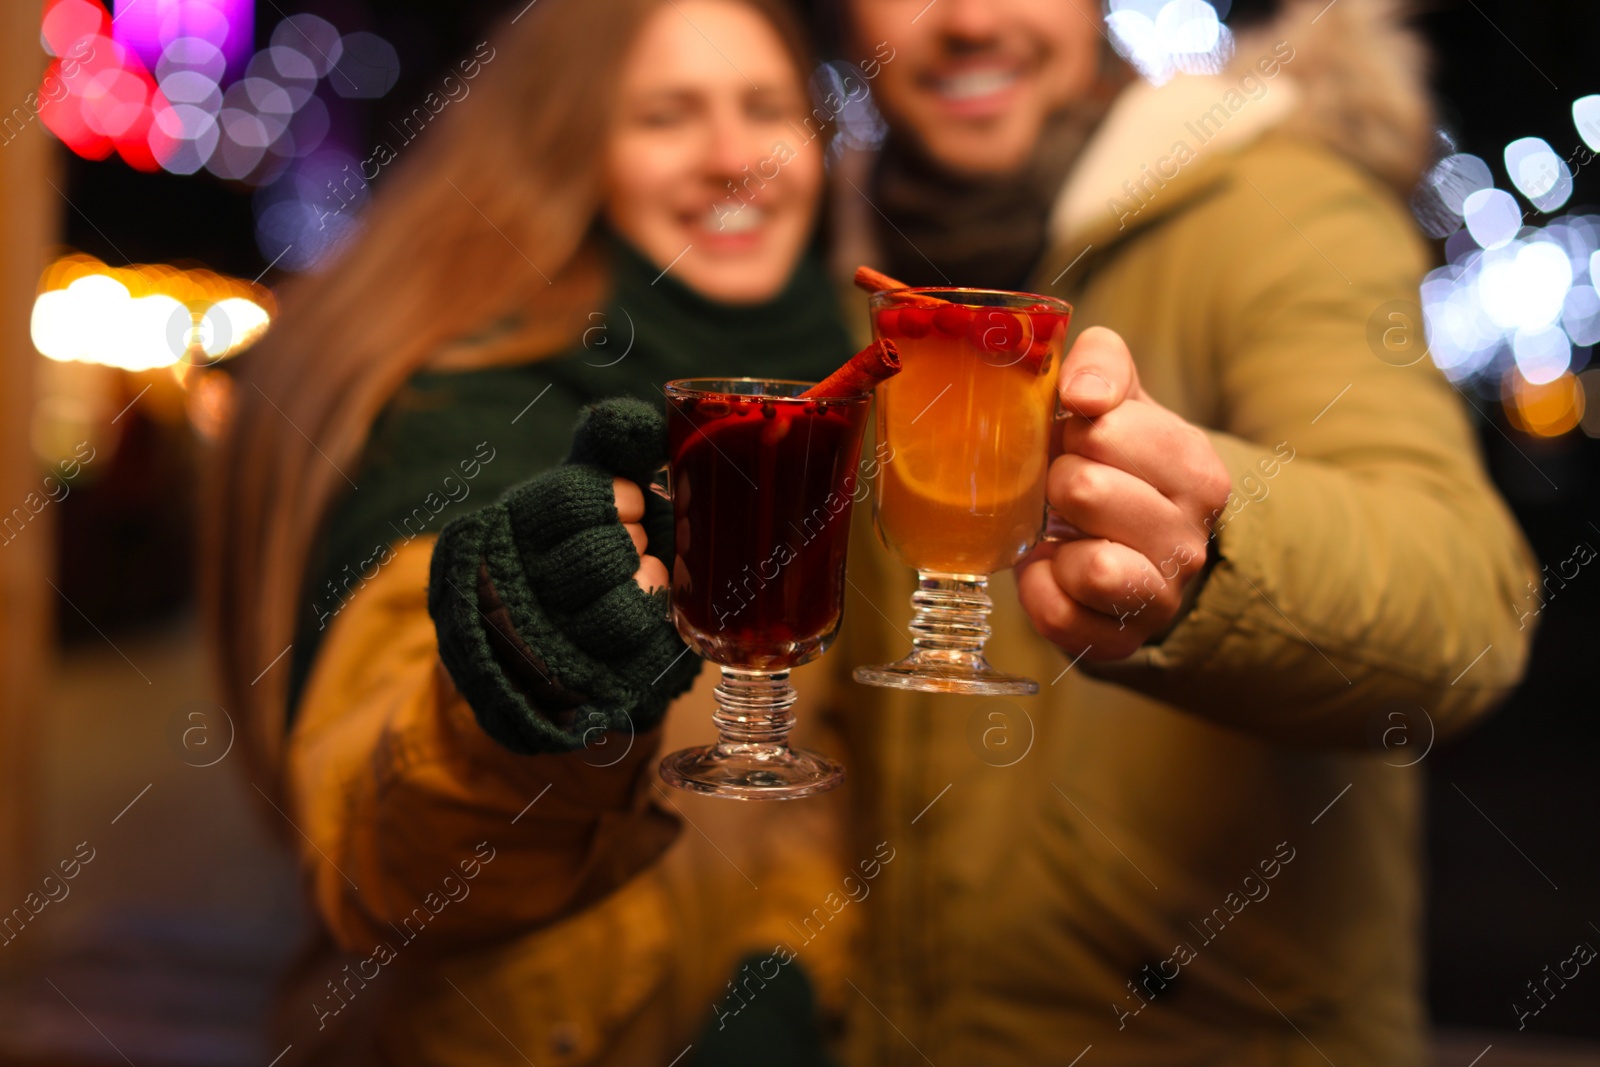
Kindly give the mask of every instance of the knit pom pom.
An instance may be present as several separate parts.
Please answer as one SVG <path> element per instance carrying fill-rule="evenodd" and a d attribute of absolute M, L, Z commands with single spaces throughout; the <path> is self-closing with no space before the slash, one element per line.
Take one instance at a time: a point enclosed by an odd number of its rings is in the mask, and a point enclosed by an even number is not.
<path fill-rule="evenodd" d="M 568 462 L 595 465 L 646 487 L 666 459 L 667 433 L 664 415 L 656 407 L 635 398 L 617 397 L 598 402 L 581 412 Z"/>

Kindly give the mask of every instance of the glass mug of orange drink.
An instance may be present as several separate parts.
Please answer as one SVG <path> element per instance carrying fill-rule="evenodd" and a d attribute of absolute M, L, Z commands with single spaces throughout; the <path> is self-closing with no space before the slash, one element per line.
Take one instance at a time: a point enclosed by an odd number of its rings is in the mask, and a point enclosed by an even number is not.
<path fill-rule="evenodd" d="M 881 541 L 899 561 L 918 571 L 918 587 L 913 596 L 913 651 L 895 664 L 856 668 L 854 678 L 866 684 L 932 692 L 987 695 L 1033 694 L 1040 689 L 1035 681 L 994 670 L 984 655 L 992 603 L 987 591 L 988 576 L 1018 563 L 1039 540 L 1046 523 L 1045 485 L 1056 415 L 1056 378 L 1072 308 L 1062 301 L 1034 294 L 955 288 L 903 288 L 875 292 L 870 301 L 875 338 L 892 340 L 899 348 L 904 369 L 876 387 L 878 439 L 891 449 L 875 483 L 874 522 Z"/>

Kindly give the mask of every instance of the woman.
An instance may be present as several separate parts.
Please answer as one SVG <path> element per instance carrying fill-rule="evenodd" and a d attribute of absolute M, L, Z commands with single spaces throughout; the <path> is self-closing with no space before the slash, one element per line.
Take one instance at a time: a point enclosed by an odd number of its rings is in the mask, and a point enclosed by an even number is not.
<path fill-rule="evenodd" d="M 441 635 L 428 616 L 429 558 L 446 522 L 534 484 L 562 461 L 581 405 L 617 393 L 658 400 L 661 382 L 691 373 L 819 378 L 849 354 L 829 285 L 810 249 L 822 183 L 821 144 L 795 133 L 809 114 L 802 37 L 778 0 L 544 0 L 502 28 L 473 97 L 415 149 L 365 219 L 363 235 L 331 267 L 292 292 L 272 338 L 241 367 L 236 417 L 218 458 L 209 543 L 219 550 L 211 590 L 231 708 L 244 710 L 252 755 L 294 829 L 326 938 L 300 969 L 280 1012 L 297 1057 L 319 1047 L 340 1062 L 506 1063 L 509 1045 L 537 1062 L 668 1062 L 705 1023 L 747 1010 L 750 996 L 723 1005 L 744 956 L 768 957 L 790 915 L 804 915 L 837 885 L 829 805 L 780 813 L 657 794 L 650 778 L 664 704 L 693 681 L 695 657 L 673 657 L 652 686 L 650 717 L 599 737 L 569 714 L 541 747 L 495 727 L 440 666 Z M 434 582 L 435 615 L 490 620 L 501 592 Z M 792 1005 L 805 1017 L 811 995 L 797 968 L 783 965 L 754 1014 Z M 618 478 L 606 501 L 647 549 L 639 487 Z M 824 994 L 839 986 L 846 932 L 806 956 Z M 710 732 L 704 685 L 678 719 L 686 731 Z M 633 557 L 640 588 L 666 584 L 659 559 Z M 521 635 L 488 635 L 530 664 Z M 701 831 L 681 837 L 673 808 Z M 515 662 L 495 682 L 515 690 Z"/>

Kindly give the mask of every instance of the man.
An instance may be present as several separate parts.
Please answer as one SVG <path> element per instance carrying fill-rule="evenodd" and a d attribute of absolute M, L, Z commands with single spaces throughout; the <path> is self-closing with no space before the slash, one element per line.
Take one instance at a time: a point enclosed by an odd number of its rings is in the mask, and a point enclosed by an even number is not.
<path fill-rule="evenodd" d="M 1512 606 L 1537 566 L 1485 475 L 1459 400 L 1414 339 L 1394 349 L 1396 322 L 1420 329 L 1414 301 L 1428 258 L 1403 199 L 1425 164 L 1431 132 L 1418 47 L 1380 0 L 1292 3 L 1271 23 L 1243 36 L 1221 73 L 1146 84 L 1111 54 L 1098 3 L 1078 0 L 851 0 L 844 20 L 857 54 L 887 56 L 871 86 L 891 133 L 876 158 L 845 158 L 839 190 L 841 265 L 872 262 L 912 283 L 1022 288 L 1072 301 L 1076 336 L 1060 374 L 1065 451 L 1049 470 L 1049 501 L 1084 537 L 1038 548 L 1008 581 L 997 575 L 993 664 L 1046 682 L 1042 696 L 1009 702 L 881 691 L 871 709 L 841 717 L 858 781 L 859 848 L 887 837 L 901 856 L 876 884 L 848 1026 L 850 1063 L 1089 1064 L 1422 1064 L 1419 754 L 1490 710 L 1520 678 L 1528 645 Z M 832 657 L 841 668 L 898 656 L 905 640 L 882 620 L 902 616 L 910 576 L 858 540 L 845 633 Z"/>

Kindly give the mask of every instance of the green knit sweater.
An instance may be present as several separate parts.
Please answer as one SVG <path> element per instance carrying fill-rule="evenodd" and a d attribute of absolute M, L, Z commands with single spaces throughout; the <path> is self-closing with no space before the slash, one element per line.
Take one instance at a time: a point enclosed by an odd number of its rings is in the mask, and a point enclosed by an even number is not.
<path fill-rule="evenodd" d="M 589 315 L 591 325 L 573 350 L 523 364 L 455 373 L 424 373 L 411 378 L 376 420 L 350 490 L 337 501 L 312 551 L 293 650 L 289 702 L 291 720 L 328 624 L 377 572 L 398 544 L 439 533 L 451 519 L 487 506 L 509 490 L 563 461 L 580 408 L 603 397 L 627 395 L 661 406 L 663 383 L 680 377 L 753 376 L 818 380 L 848 358 L 850 347 L 832 287 L 816 255 L 807 255 L 777 298 L 759 305 L 727 306 L 703 298 L 618 239 L 607 239 L 613 292 L 607 304 Z"/>

